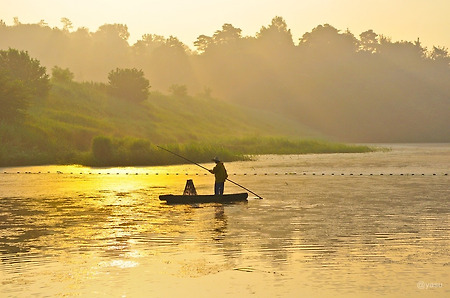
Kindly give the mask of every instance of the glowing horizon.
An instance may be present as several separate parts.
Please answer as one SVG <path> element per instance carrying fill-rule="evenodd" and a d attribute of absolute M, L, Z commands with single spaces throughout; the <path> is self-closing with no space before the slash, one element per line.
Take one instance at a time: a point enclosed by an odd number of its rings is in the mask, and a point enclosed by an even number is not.
<path fill-rule="evenodd" d="M 439 46 L 450 47 L 450 36 L 447 31 L 450 26 L 450 0 L 435 0 L 431 6 L 426 0 L 409 0 L 407 6 L 403 0 L 368 0 L 364 1 L 340 0 L 306 0 L 302 1 L 290 0 L 267 1 L 255 0 L 240 1 L 236 0 L 219 0 L 215 1 L 195 0 L 189 2 L 178 0 L 159 1 L 155 0 L 105 1 L 107 0 L 89 1 L 83 0 L 73 1 L 43 0 L 39 1 L 21 0 L 2 0 L 0 18 L 8 25 L 12 25 L 15 16 L 23 23 L 37 23 L 43 20 L 51 27 L 62 27 L 61 18 L 68 18 L 73 24 L 73 28 L 85 27 L 94 32 L 102 25 L 116 23 L 127 25 L 130 34 L 129 43 L 132 44 L 144 34 L 155 34 L 167 37 L 175 36 L 191 48 L 198 35 L 211 35 L 225 23 L 229 23 L 241 29 L 244 36 L 254 36 L 262 26 L 267 26 L 276 15 L 284 18 L 293 35 L 295 44 L 304 33 L 309 32 L 316 26 L 327 23 L 341 30 L 349 30 L 356 36 L 367 30 L 372 29 L 377 33 L 389 37 L 394 41 L 414 41 L 418 38 L 426 47 Z"/>

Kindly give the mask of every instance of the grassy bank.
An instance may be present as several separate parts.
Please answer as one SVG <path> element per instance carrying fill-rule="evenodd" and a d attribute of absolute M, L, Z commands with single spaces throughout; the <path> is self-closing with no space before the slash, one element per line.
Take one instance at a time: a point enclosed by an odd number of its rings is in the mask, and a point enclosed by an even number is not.
<path fill-rule="evenodd" d="M 11 166 L 53 164 L 78 164 L 94 166 L 157 165 L 180 163 L 184 161 L 157 148 L 156 145 L 162 145 L 175 152 L 197 162 L 210 161 L 212 157 L 218 156 L 227 161 L 246 159 L 248 155 L 267 154 L 289 154 L 363 152 L 372 151 L 369 147 L 348 145 L 316 140 L 320 135 L 296 122 L 291 121 L 270 113 L 246 109 L 213 98 L 201 96 L 180 96 L 152 93 L 147 101 L 138 104 L 111 97 L 106 91 L 105 85 L 93 83 L 63 82 L 53 82 L 49 98 L 32 101 L 27 112 L 27 117 L 19 122 L 0 122 L 0 166 Z"/>
<path fill-rule="evenodd" d="M 251 155 L 272 154 L 297 154 L 320 153 L 360 153 L 373 151 L 374 149 L 366 146 L 342 144 L 316 140 L 291 140 L 286 138 L 274 137 L 247 137 L 225 140 L 218 142 L 202 143 L 198 142 L 182 144 L 168 144 L 160 146 L 196 162 L 209 162 L 215 156 L 219 156 L 223 161 L 249 160 Z M 94 140 L 93 149 L 85 163 L 89 165 L 100 166 L 151 165 L 177 164 L 187 162 L 182 159 L 159 148 L 148 141 L 139 139 L 113 139 L 106 137 L 99 137 Z"/>
<path fill-rule="evenodd" d="M 105 136 L 94 137 L 90 150 L 85 151 L 76 149 L 67 145 L 63 146 L 53 139 L 48 137 L 45 132 L 34 127 L 29 127 L 33 132 L 9 127 L 7 131 L 4 124 L 0 130 L 4 138 L 14 141 L 8 144 L 15 146 L 1 146 L 0 151 L 0 166 L 40 165 L 45 164 L 77 164 L 91 166 L 148 166 L 178 164 L 187 162 L 182 159 L 159 148 L 148 140 L 130 137 L 120 138 Z M 199 142 L 159 144 L 164 148 L 198 163 L 210 162 L 213 156 L 218 156 L 225 161 L 250 160 L 252 155 L 271 154 L 298 154 L 321 153 L 359 153 L 375 151 L 375 149 L 367 146 L 351 145 L 311 139 L 292 139 L 284 137 L 254 137 L 230 138 L 207 142 Z M 16 148 L 16 150 L 7 150 L 11 148 Z M 9 131 L 9 136 L 4 132 Z"/>
<path fill-rule="evenodd" d="M 322 153 L 362 153 L 374 151 L 376 149 L 363 145 L 354 145 L 325 141 L 327 140 L 311 139 L 299 139 L 283 137 L 249 137 L 245 138 L 240 138 L 232 140 L 226 147 L 230 150 L 236 152 L 240 152 L 241 154 L 252 155 L 275 154 L 299 154 Z"/>

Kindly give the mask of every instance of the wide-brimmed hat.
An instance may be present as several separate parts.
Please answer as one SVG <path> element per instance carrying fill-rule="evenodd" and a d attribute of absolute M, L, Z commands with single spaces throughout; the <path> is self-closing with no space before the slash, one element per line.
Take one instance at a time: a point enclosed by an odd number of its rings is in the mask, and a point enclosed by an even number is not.
<path fill-rule="evenodd" d="M 220 160 L 217 156 L 213 158 L 212 161 L 216 162 L 220 162 Z"/>

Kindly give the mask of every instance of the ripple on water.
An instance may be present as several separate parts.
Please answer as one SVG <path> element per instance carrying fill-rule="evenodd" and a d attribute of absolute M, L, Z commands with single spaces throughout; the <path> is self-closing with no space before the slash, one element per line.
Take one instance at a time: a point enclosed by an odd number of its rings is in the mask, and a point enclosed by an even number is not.
<path fill-rule="evenodd" d="M 443 172 L 447 159 L 441 154 L 423 154 L 435 149 L 404 149 L 365 155 L 321 155 L 272 158 L 258 161 L 226 164 L 231 171 L 243 172 L 253 165 L 264 173 L 310 173 L 391 172 L 397 175 L 353 175 L 243 175 L 232 178 L 260 193 L 264 200 L 249 199 L 248 204 L 205 204 L 170 206 L 160 202 L 158 196 L 164 193 L 182 193 L 187 176 L 183 175 L 74 175 L 58 174 L 34 175 L 24 183 L 22 175 L 2 175 L 0 182 L 0 270 L 3 278 L 0 291 L 11 296 L 82 295 L 92 293 L 108 296 L 112 284 L 117 294 L 146 294 L 163 297 L 174 284 L 183 289 L 206 289 L 236 294 L 251 292 L 257 296 L 295 296 L 299 290 L 307 296 L 399 296 L 416 296 L 424 293 L 439 296 L 449 293 L 445 283 L 449 273 L 450 233 L 449 229 L 448 176 L 399 176 L 400 172 Z M 200 192 L 211 192 L 211 176 L 194 175 L 195 185 Z M 416 285 L 418 281 L 444 283 L 442 288 L 418 292 Z M 168 169 L 172 173 L 196 172 L 184 165 Z M 135 170 L 139 173 L 149 171 L 164 173 L 160 168 Z M 228 184 L 227 190 L 232 192 L 240 190 Z M 35 171 L 47 172 L 45 166 Z M 71 170 L 58 168 L 63 174 Z M 410 169 L 410 162 L 419 158 Z"/>

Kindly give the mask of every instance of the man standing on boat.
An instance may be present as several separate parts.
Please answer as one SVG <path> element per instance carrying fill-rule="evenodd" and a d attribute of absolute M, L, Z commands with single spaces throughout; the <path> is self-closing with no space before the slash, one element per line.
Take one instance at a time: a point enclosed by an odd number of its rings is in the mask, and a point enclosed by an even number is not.
<path fill-rule="evenodd" d="M 218 157 L 216 157 L 212 160 L 216 163 L 216 167 L 209 171 L 215 175 L 215 187 L 214 189 L 215 195 L 223 195 L 224 191 L 224 184 L 228 177 L 228 175 L 225 167 L 223 163 L 223 162 L 220 161 Z"/>

